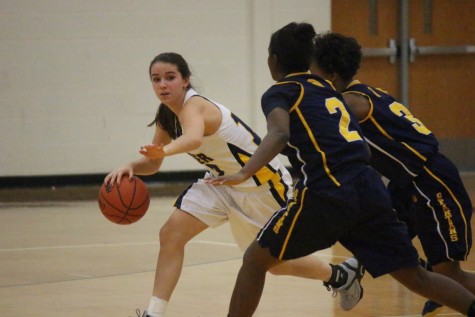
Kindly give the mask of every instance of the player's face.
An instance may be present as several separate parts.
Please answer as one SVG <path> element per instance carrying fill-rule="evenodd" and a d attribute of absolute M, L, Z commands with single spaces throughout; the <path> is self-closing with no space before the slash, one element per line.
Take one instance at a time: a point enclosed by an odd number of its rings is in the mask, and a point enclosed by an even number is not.
<path fill-rule="evenodd" d="M 189 78 L 183 78 L 176 65 L 168 63 L 158 62 L 152 65 L 150 75 L 153 89 L 156 95 L 163 104 L 169 105 L 178 104 L 183 101 L 183 99 L 189 85 Z"/>

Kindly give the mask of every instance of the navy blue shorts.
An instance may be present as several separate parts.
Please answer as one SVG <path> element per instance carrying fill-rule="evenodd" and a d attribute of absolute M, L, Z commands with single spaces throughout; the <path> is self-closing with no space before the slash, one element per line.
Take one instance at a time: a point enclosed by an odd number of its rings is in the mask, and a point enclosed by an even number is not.
<path fill-rule="evenodd" d="M 466 260 L 472 245 L 471 219 L 472 213 L 472 204 L 455 165 L 443 155 L 439 154 L 428 161 L 421 172 L 408 187 L 401 188 L 390 182 L 388 187 L 399 217 L 402 221 L 406 222 L 412 235 L 418 236 L 428 261 L 433 265 L 449 261 L 461 261 Z"/>
<path fill-rule="evenodd" d="M 268 247 L 274 257 L 284 260 L 295 259 L 332 246 L 338 241 L 358 258 L 374 278 L 404 268 L 418 266 L 418 254 L 411 242 L 406 225 L 398 220 L 392 207 L 388 192 L 378 173 L 372 169 L 368 167 L 354 179 L 336 189 L 316 192 L 308 188 L 297 185 L 293 200 L 286 207 L 275 214 L 261 231 L 257 239 L 262 247 Z"/>

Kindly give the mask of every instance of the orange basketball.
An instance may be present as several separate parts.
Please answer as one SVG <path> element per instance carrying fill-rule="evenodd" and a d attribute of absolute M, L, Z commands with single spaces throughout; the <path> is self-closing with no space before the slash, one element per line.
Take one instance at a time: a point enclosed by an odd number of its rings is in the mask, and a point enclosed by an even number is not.
<path fill-rule="evenodd" d="M 141 219 L 148 209 L 150 201 L 150 197 L 148 189 L 141 179 L 134 176 L 131 181 L 127 175 L 121 179 L 120 185 L 114 184 L 102 184 L 98 198 L 98 204 L 103 215 L 112 222 L 117 224 L 126 225 L 134 223 Z"/>

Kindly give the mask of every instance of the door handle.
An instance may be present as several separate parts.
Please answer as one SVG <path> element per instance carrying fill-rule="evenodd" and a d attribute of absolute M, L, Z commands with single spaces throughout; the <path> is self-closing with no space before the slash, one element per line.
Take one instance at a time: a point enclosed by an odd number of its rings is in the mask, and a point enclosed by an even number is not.
<path fill-rule="evenodd" d="M 414 62 L 417 55 L 440 55 L 463 54 L 475 54 L 475 45 L 453 46 L 417 46 L 415 39 L 411 38 L 409 41 L 409 58 L 410 62 Z M 390 63 L 395 63 L 399 53 L 398 47 L 395 39 L 389 39 L 389 43 L 387 48 L 362 48 L 362 53 L 364 57 L 389 57 Z"/>
<path fill-rule="evenodd" d="M 362 48 L 362 53 L 364 57 L 389 57 L 390 64 L 391 63 L 395 63 L 398 55 L 398 50 L 395 39 L 389 39 L 388 47 L 386 48 Z"/>
<path fill-rule="evenodd" d="M 417 46 L 415 39 L 411 38 L 409 41 L 410 58 L 410 62 L 414 62 L 416 55 L 439 55 L 460 54 L 475 54 L 475 45 L 455 46 Z"/>

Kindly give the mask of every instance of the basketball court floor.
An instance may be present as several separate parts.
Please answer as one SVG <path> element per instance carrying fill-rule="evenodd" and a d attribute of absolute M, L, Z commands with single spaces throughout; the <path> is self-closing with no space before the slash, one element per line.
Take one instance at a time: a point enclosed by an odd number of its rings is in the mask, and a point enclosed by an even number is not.
<path fill-rule="evenodd" d="M 146 309 L 151 293 L 156 259 L 159 248 L 158 235 L 159 229 L 172 211 L 173 197 L 154 197 L 146 215 L 137 223 L 124 226 L 111 223 L 101 214 L 95 200 L 66 201 L 0 202 L 0 317 L 24 316 L 47 317 L 55 316 L 84 317 L 108 316 L 121 317 L 136 316 L 135 309 Z M 262 299 L 255 317 L 298 317 L 305 316 L 346 317 L 371 316 L 377 317 L 396 316 L 419 316 L 425 299 L 413 294 L 387 276 L 375 279 L 367 274 L 363 280 L 364 298 L 351 312 L 344 312 L 339 307 L 338 298 L 333 298 L 321 282 L 292 277 L 279 277 L 268 275 Z M 241 260 L 241 252 L 233 241 L 226 224 L 218 228 L 208 230 L 194 239 L 188 246 L 182 276 L 168 307 L 167 317 L 225 317 L 229 301 Z M 324 261 L 341 262 L 349 256 L 349 252 L 338 245 L 317 253 Z M 475 261 L 472 254 L 470 261 L 463 266 L 469 270 L 475 270 Z M 445 307 L 441 316 L 461 316 Z"/>

